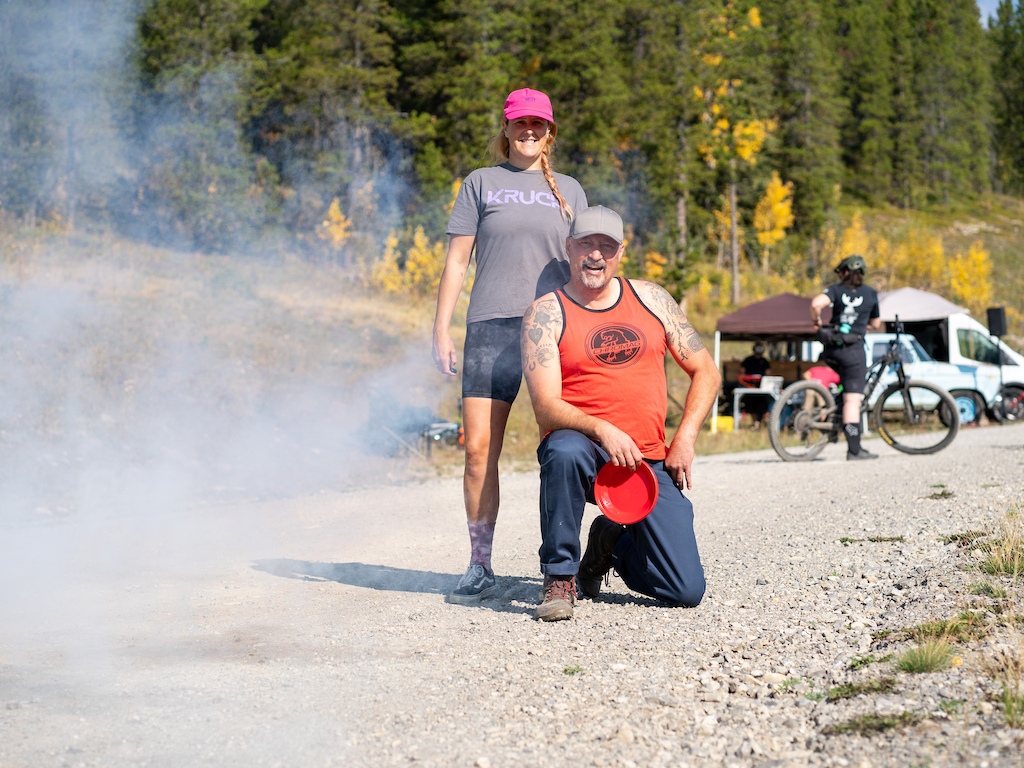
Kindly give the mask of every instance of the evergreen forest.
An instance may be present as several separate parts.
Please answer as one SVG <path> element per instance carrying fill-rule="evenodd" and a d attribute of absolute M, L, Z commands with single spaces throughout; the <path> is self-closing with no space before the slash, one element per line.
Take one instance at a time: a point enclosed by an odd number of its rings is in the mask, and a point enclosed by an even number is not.
<path fill-rule="evenodd" d="M 1001 0 L 995 17 L 981 20 L 975 0 L 594 0 L 559 3 L 499 0 L 6 0 L 0 3 L 0 219 L 23 228 L 99 229 L 195 251 L 261 254 L 279 249 L 352 267 L 383 288 L 432 294 L 443 258 L 447 213 L 460 179 L 488 161 L 485 146 L 499 128 L 502 102 L 510 90 L 528 85 L 550 94 L 558 127 L 555 168 L 579 179 L 591 200 L 620 210 L 629 228 L 628 272 L 660 281 L 681 298 L 735 305 L 759 292 L 814 286 L 838 253 L 858 248 L 879 266 L 878 278 L 914 282 L 976 307 L 992 300 L 991 265 L 980 246 L 949 254 L 922 233 L 883 237 L 850 210 L 936 211 L 994 197 L 1024 199 L 1024 4 Z"/>

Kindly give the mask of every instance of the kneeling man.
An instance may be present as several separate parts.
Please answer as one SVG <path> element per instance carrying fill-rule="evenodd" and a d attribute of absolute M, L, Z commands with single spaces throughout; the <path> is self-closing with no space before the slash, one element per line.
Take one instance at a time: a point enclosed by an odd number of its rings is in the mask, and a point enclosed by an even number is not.
<path fill-rule="evenodd" d="M 538 423 L 545 435 L 537 451 L 541 469 L 540 512 L 542 543 L 539 553 L 545 593 L 536 615 L 545 622 L 572 618 L 578 588 L 589 597 L 598 596 L 603 576 L 614 567 L 630 589 L 676 606 L 695 606 L 701 601 L 706 585 L 694 535 L 692 505 L 681 491 L 692 487 L 692 467 L 698 433 L 717 396 L 721 380 L 714 361 L 672 297 L 658 284 L 615 276 L 624 251 L 622 220 L 615 211 L 596 205 L 577 214 L 565 244 L 572 278 L 563 288 L 538 298 L 524 315 L 521 344 L 523 368 Z M 659 485 L 658 503 L 646 519 L 626 527 L 599 516 L 590 527 L 586 554 L 581 558 L 580 532 L 586 501 L 593 501 L 593 483 L 598 470 L 607 462 L 635 469 L 644 460 L 655 470 Z M 667 385 L 663 361 L 667 351 L 691 379 L 683 417 L 670 444 L 666 446 Z"/>

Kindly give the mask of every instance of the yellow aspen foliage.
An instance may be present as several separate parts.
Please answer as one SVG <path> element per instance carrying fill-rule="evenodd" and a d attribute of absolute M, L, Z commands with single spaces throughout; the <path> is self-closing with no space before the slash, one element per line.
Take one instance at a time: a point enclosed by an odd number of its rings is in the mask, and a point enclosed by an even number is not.
<path fill-rule="evenodd" d="M 432 244 L 426 236 L 422 227 L 417 227 L 414 233 L 413 244 L 406 255 L 405 268 L 407 279 L 407 287 L 419 295 L 429 295 L 435 292 L 445 265 L 446 250 L 444 242 L 439 241 Z"/>
<path fill-rule="evenodd" d="M 895 278 L 903 284 L 929 291 L 939 291 L 945 286 L 946 260 L 941 238 L 924 231 L 910 230 L 908 237 L 905 258 L 901 260 L 897 258 L 892 260 L 896 267 Z"/>
<path fill-rule="evenodd" d="M 707 313 L 711 307 L 712 286 L 711 282 L 706 274 L 702 274 L 693 288 L 691 292 L 692 296 L 692 304 L 695 310 L 702 314 Z"/>
<path fill-rule="evenodd" d="M 397 294 L 403 290 L 403 281 L 402 272 L 398 264 L 400 255 L 398 251 L 398 238 L 395 232 L 391 230 L 385 240 L 385 249 L 381 258 L 372 268 L 369 278 L 370 285 L 387 294 Z"/>
<path fill-rule="evenodd" d="M 980 311 L 992 302 L 992 285 L 991 281 L 992 265 L 987 251 L 978 243 L 973 243 L 966 254 L 956 254 L 949 262 L 949 299 L 976 311 Z"/>
<path fill-rule="evenodd" d="M 730 238 L 730 230 L 731 226 L 730 213 L 730 207 L 728 201 L 724 196 L 720 196 L 722 207 L 713 211 L 713 219 L 707 228 L 707 236 L 712 243 L 727 243 Z M 744 242 L 744 234 L 741 228 L 738 233 L 739 240 L 741 244 Z"/>
<path fill-rule="evenodd" d="M 317 229 L 317 234 L 320 239 L 326 242 L 334 249 L 339 250 L 351 236 L 351 221 L 342 213 L 338 198 L 334 198 L 329 207 L 326 217 Z"/>
<path fill-rule="evenodd" d="M 444 242 L 431 243 L 426 236 L 422 227 L 417 227 L 413 235 L 413 243 L 405 254 L 403 259 L 398 247 L 398 238 L 393 231 L 386 237 L 384 254 L 371 270 L 370 285 L 385 293 L 394 295 L 401 294 L 411 294 L 423 297 L 430 296 L 435 292 L 445 265 L 446 251 Z"/>
<path fill-rule="evenodd" d="M 752 7 L 748 12 L 748 23 L 751 28 L 760 28 L 762 25 L 760 13 L 758 7 Z"/>
<path fill-rule="evenodd" d="M 793 182 L 783 183 L 778 173 L 774 170 L 764 195 L 755 208 L 754 217 L 754 225 L 757 232 L 757 239 L 763 250 L 764 255 L 764 265 L 767 266 L 767 253 L 786 236 L 786 231 L 795 223 L 792 211 L 793 193 Z"/>
<path fill-rule="evenodd" d="M 644 259 L 643 279 L 654 282 L 660 283 L 668 262 L 667 258 L 663 255 L 654 251 L 650 251 L 645 254 Z"/>
<path fill-rule="evenodd" d="M 444 207 L 445 212 L 450 215 L 454 206 L 457 196 L 463 181 L 461 178 L 454 181 L 451 186 L 451 196 L 449 202 Z"/>
<path fill-rule="evenodd" d="M 761 150 L 768 135 L 775 130 L 776 122 L 772 120 L 752 120 L 738 123 L 733 129 L 736 155 L 753 166 L 757 161 L 757 155 Z"/>
<path fill-rule="evenodd" d="M 833 255 L 836 263 L 852 254 L 860 254 L 867 258 L 870 250 L 869 237 L 860 213 L 854 213 L 850 223 L 841 233 L 838 243 L 838 252 Z"/>

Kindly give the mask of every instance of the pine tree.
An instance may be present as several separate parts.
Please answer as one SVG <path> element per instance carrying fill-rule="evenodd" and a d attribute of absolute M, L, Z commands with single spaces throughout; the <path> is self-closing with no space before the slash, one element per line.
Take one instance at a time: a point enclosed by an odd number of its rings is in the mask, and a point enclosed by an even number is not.
<path fill-rule="evenodd" d="M 690 41 L 693 31 L 690 24 L 696 3 L 677 2 L 668 3 L 631 2 L 624 8 L 621 47 L 630 97 L 628 111 L 628 141 L 619 152 L 628 197 L 626 210 L 639 238 L 660 238 L 669 255 L 666 265 L 670 274 L 688 250 L 690 229 L 692 223 L 690 197 L 694 179 L 707 173 L 688 140 L 688 131 L 698 117 L 691 94 L 695 83 L 688 62 Z"/>
<path fill-rule="evenodd" d="M 863 0 L 842 6 L 839 17 L 839 36 L 842 79 L 842 93 L 849 109 L 847 118 L 842 127 L 843 158 L 847 169 L 844 189 L 873 202 L 885 196 L 890 190 L 892 170 L 892 152 L 891 125 L 893 120 L 892 73 L 893 60 L 887 32 L 889 17 L 887 0 Z"/>
<path fill-rule="evenodd" d="M 65 228 L 74 229 L 80 211 L 85 210 L 94 218 L 102 218 L 106 201 L 116 194 L 122 167 L 112 106 L 116 86 L 121 84 L 123 41 L 128 32 L 126 0 L 38 0 L 32 3 L 18 2 L 0 4 L 0 207 L 32 221 L 37 214 L 57 218 Z"/>
<path fill-rule="evenodd" d="M 1013 0 L 1002 0 L 989 27 L 989 36 L 993 47 L 994 107 L 993 176 L 997 191 L 1019 195 L 1024 194 L 1024 4 L 1018 2 L 1015 10 Z"/>
<path fill-rule="evenodd" d="M 987 186 L 987 147 L 990 79 L 985 60 L 985 49 L 974 0 L 917 0 L 914 19 L 916 33 L 915 68 L 915 89 L 922 119 L 921 158 L 925 183 L 944 204 L 961 191 L 980 191 Z"/>
<path fill-rule="evenodd" d="M 912 0 L 892 0 L 889 15 L 889 41 L 892 53 L 892 93 L 893 115 L 891 130 L 893 153 L 893 182 L 892 197 L 897 204 L 905 208 L 910 208 L 917 202 L 920 188 L 923 184 L 919 150 L 923 128 L 915 84 L 914 61 L 915 34 L 913 26 L 910 5 Z"/>
<path fill-rule="evenodd" d="M 254 22 L 267 0 L 155 0 L 138 19 L 138 55 L 140 90 L 135 110 L 142 213 L 151 215 L 160 234 L 181 236 L 198 248 L 223 251 L 253 240 L 260 232 L 268 213 L 267 171 L 261 169 L 243 130 L 258 105 L 254 99 L 254 71 L 258 63 L 253 52 Z"/>
<path fill-rule="evenodd" d="M 837 91 L 839 80 L 836 63 L 831 10 L 820 6 L 831 4 L 831 0 L 779 0 L 765 4 L 765 23 L 773 29 L 772 59 L 774 71 L 774 87 L 779 107 L 778 149 L 774 152 L 780 176 L 793 183 L 793 212 L 796 231 L 814 242 L 834 209 L 836 202 L 836 189 L 841 177 L 839 149 L 839 127 L 843 110 Z"/>
<path fill-rule="evenodd" d="M 389 148 L 394 112 L 391 101 L 399 77 L 394 62 L 394 43 L 389 30 L 391 7 L 381 0 L 293 0 L 275 7 L 268 22 L 275 35 L 267 37 L 265 87 L 270 107 L 261 126 L 261 136 L 274 137 L 264 150 L 272 157 L 288 188 L 298 192 L 290 197 L 286 210 L 289 225 L 301 239 L 310 236 L 334 199 L 339 197 L 344 215 L 352 220 L 356 245 L 382 238 L 399 203 L 399 195 L 391 183 L 396 176 L 392 163 L 400 157 Z"/>
<path fill-rule="evenodd" d="M 753 3 L 736 0 L 726 0 L 709 21 L 707 36 L 695 42 L 693 58 L 700 85 L 694 89 L 694 98 L 703 108 L 701 120 L 693 132 L 697 149 L 709 167 L 719 170 L 726 197 L 724 208 L 729 213 L 729 253 L 732 275 L 732 302 L 738 305 L 740 297 L 740 204 L 750 211 L 756 203 L 760 185 L 751 178 L 766 141 L 776 125 L 769 77 L 763 66 L 765 41 L 759 9 Z M 743 186 L 743 194 L 749 199 L 741 201 L 740 181 L 752 182 Z"/>
<path fill-rule="evenodd" d="M 615 156 L 624 138 L 622 128 L 626 123 L 629 94 L 621 61 L 615 54 L 619 49 L 621 14 L 619 0 L 592 0 L 586 3 L 553 4 L 544 0 L 535 0 L 528 6 L 535 22 L 531 27 L 531 50 L 535 53 L 537 69 L 531 80 L 551 97 L 559 122 L 558 153 L 572 169 L 592 201 L 622 207 L 622 176 Z"/>

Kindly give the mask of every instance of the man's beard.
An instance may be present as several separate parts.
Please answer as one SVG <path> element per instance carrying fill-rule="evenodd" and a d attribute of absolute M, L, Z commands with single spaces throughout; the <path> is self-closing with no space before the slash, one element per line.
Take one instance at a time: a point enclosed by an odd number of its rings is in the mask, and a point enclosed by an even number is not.
<path fill-rule="evenodd" d="M 610 280 L 609 272 L 607 264 L 602 264 L 602 272 L 590 272 L 585 268 L 589 266 L 595 266 L 594 262 L 582 264 L 580 268 L 580 281 L 588 290 L 598 290 L 606 286 Z"/>

